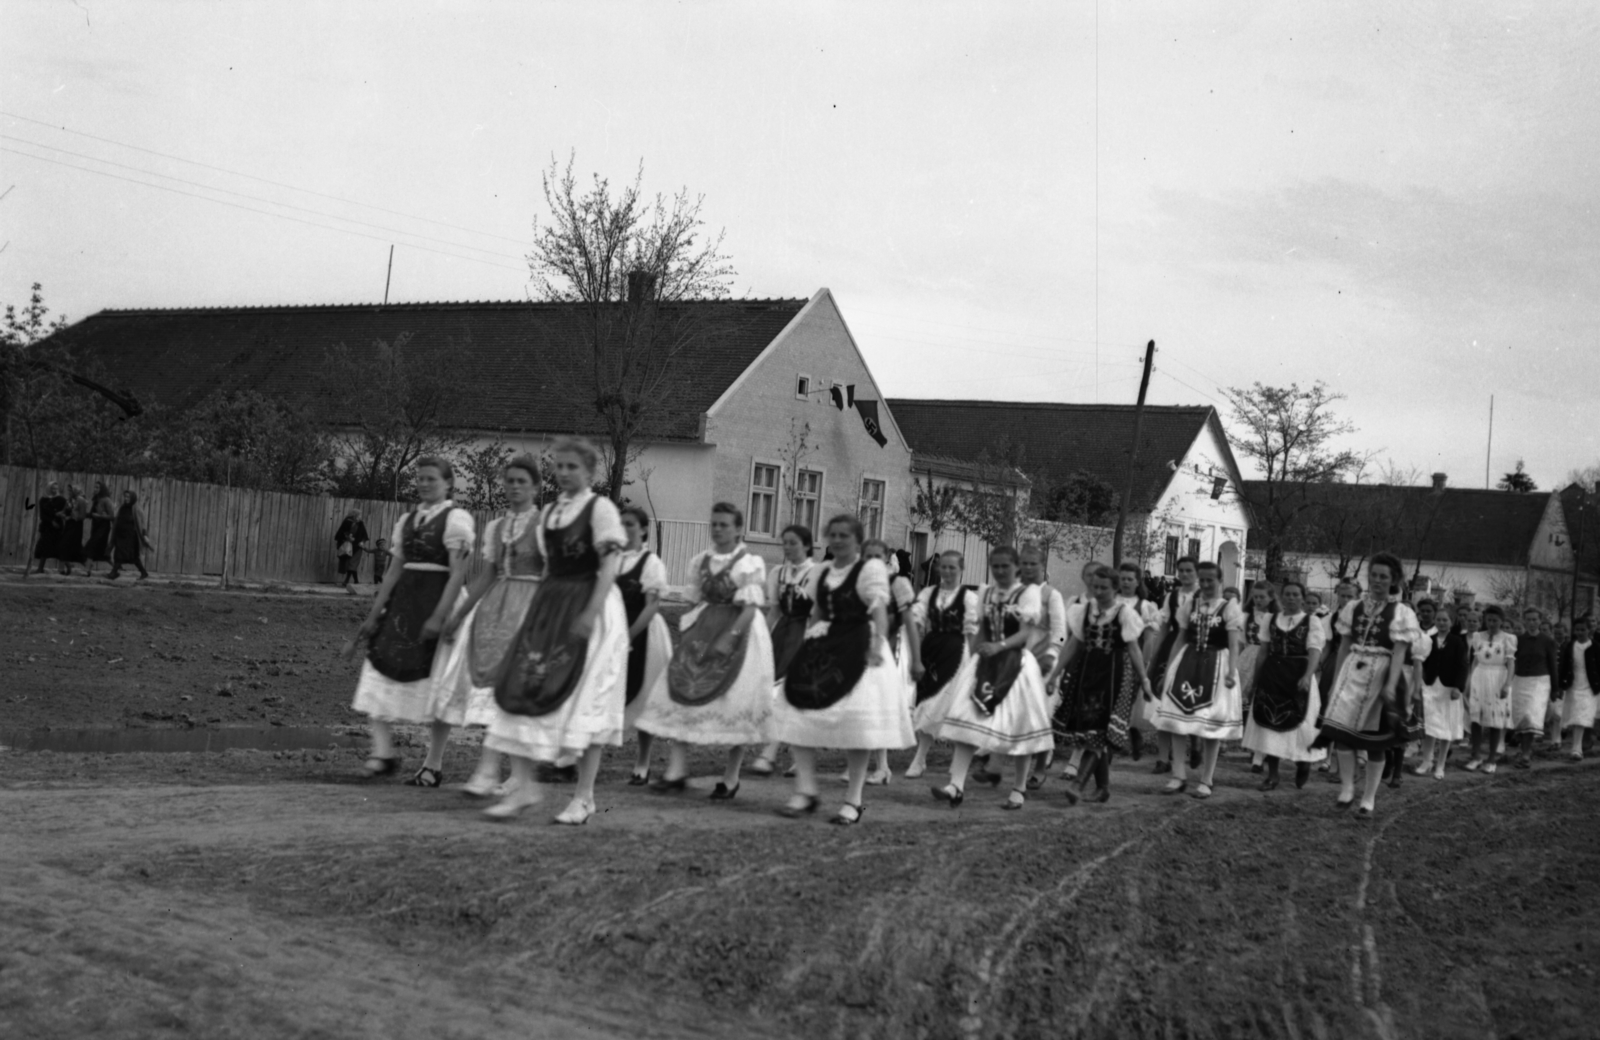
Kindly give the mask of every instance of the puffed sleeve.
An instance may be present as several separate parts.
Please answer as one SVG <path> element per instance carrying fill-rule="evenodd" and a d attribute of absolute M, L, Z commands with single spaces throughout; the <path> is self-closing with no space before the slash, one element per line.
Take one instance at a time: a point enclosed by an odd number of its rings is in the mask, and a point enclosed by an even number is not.
<path fill-rule="evenodd" d="M 497 517 L 489 521 L 486 526 L 483 539 L 480 548 L 480 556 L 483 561 L 489 563 L 494 563 L 500 543 L 500 533 L 504 518 Z"/>
<path fill-rule="evenodd" d="M 1244 614 L 1237 601 L 1225 600 L 1222 612 L 1224 626 L 1227 631 L 1243 633 L 1245 628 Z"/>
<path fill-rule="evenodd" d="M 986 589 L 983 585 L 966 591 L 962 631 L 965 636 L 977 636 L 980 631 L 980 620 L 984 596 Z"/>
<path fill-rule="evenodd" d="M 405 525 L 408 514 L 404 513 L 394 522 L 389 541 L 389 549 L 397 557 L 403 560 L 404 556 L 403 550 Z"/>
<path fill-rule="evenodd" d="M 856 585 L 856 593 L 869 609 L 881 606 L 888 607 L 890 600 L 890 581 L 887 568 L 881 560 L 866 560 L 857 578 Z"/>
<path fill-rule="evenodd" d="M 592 539 L 597 551 L 604 555 L 609 551 L 619 551 L 627 545 L 627 536 L 616 505 L 608 498 L 597 495 L 590 516 Z"/>
<path fill-rule="evenodd" d="M 915 598 L 915 593 L 909 580 L 905 577 L 896 575 L 891 580 L 890 586 L 892 602 L 896 611 L 903 611 L 912 604 Z"/>
<path fill-rule="evenodd" d="M 1120 629 L 1122 641 L 1126 643 L 1137 642 L 1145 630 L 1146 624 L 1144 620 L 1131 605 L 1119 602 L 1120 614 Z"/>
<path fill-rule="evenodd" d="M 657 554 L 649 552 L 641 573 L 641 589 L 646 593 L 654 593 L 658 595 L 665 591 L 668 585 L 668 574 L 664 563 Z"/>
<path fill-rule="evenodd" d="M 1087 604 L 1082 602 L 1075 602 L 1065 609 L 1064 623 L 1067 634 L 1072 638 L 1080 641 L 1084 640 L 1085 619 L 1087 611 Z"/>
<path fill-rule="evenodd" d="M 1335 624 L 1335 629 L 1341 637 L 1347 637 L 1353 633 L 1354 613 L 1359 600 L 1352 600 L 1339 611 Z"/>
<path fill-rule="evenodd" d="M 454 552 L 464 552 L 470 555 L 476 544 L 476 527 L 471 513 L 461 508 L 451 508 L 448 512 L 443 540 L 445 547 Z"/>
<path fill-rule="evenodd" d="M 1026 624 L 1037 626 L 1040 622 L 1043 611 L 1041 596 L 1038 586 L 1027 586 L 1011 608 L 1011 612 Z"/>
<path fill-rule="evenodd" d="M 781 571 L 781 566 L 772 569 L 767 572 L 765 593 L 767 604 L 774 605 L 778 603 L 780 598 L 779 582 Z"/>
<path fill-rule="evenodd" d="M 917 594 L 912 605 L 912 622 L 924 630 L 928 625 L 932 602 L 938 591 L 937 587 L 929 585 Z"/>
<path fill-rule="evenodd" d="M 1154 601 L 1145 600 L 1140 603 L 1139 611 L 1146 630 L 1153 630 L 1160 627 L 1161 619 L 1161 611 L 1158 605 Z"/>
<path fill-rule="evenodd" d="M 1502 633 L 1503 638 L 1506 640 L 1506 649 L 1505 651 L 1508 661 L 1514 660 L 1519 646 L 1519 637 L 1514 634 L 1508 633 Z"/>
<path fill-rule="evenodd" d="M 1058 590 L 1052 588 L 1049 595 L 1048 606 L 1050 637 L 1051 644 L 1064 647 L 1067 637 L 1066 614 L 1065 601 Z"/>
<path fill-rule="evenodd" d="M 762 558 L 752 553 L 747 553 L 731 565 L 731 577 L 736 588 L 733 601 L 737 605 L 761 607 L 765 605 L 766 565 Z"/>
<path fill-rule="evenodd" d="M 1328 642 L 1328 636 L 1326 626 L 1317 618 L 1313 616 L 1310 623 L 1307 627 L 1307 637 L 1306 642 L 1307 650 L 1325 650 Z"/>

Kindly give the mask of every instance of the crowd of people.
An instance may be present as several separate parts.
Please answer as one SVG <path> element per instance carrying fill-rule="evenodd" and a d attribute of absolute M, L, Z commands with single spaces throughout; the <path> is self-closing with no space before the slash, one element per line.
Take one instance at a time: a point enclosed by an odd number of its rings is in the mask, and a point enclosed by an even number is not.
<path fill-rule="evenodd" d="M 39 512 L 33 557 L 38 573 L 44 573 L 48 563 L 54 563 L 62 576 L 71 576 L 81 564 L 87 577 L 93 575 L 94 563 L 108 564 L 107 578 L 117 579 L 124 568 L 137 569 L 141 579 L 148 576 L 143 554 L 153 549 L 137 493 L 130 489 L 123 492 L 120 505 L 114 506 L 111 491 L 103 482 L 95 482 L 92 498 L 85 498 L 80 486 L 69 484 L 64 495 L 58 482 L 50 481 L 39 500 L 25 499 L 25 510 Z"/>
<path fill-rule="evenodd" d="M 904 778 L 924 776 L 935 741 L 953 746 L 948 777 L 929 788 L 936 805 L 961 806 L 970 784 L 1010 785 L 998 807 L 1018 811 L 1045 786 L 1059 754 L 1066 802 L 1109 800 L 1113 757 L 1152 758 L 1165 794 L 1210 799 L 1223 745 L 1240 741 L 1265 792 L 1278 789 L 1287 762 L 1300 789 L 1318 768 L 1341 786 L 1334 807 L 1370 818 L 1382 785 L 1399 786 L 1411 745 L 1421 756 L 1410 772 L 1442 779 L 1453 750 L 1465 744 L 1468 772 L 1529 765 L 1537 737 L 1571 729 L 1570 758 L 1581 759 L 1595 716 L 1596 647 L 1587 617 L 1560 633 L 1534 609 L 1510 620 L 1502 609 L 1410 599 L 1399 560 L 1381 553 L 1368 560 L 1366 589 L 1344 581 L 1327 607 L 1299 581 L 1254 584 L 1245 603 L 1212 562 L 1181 558 L 1174 584 L 1153 597 L 1138 566 L 1084 565 L 1085 593 L 1068 600 L 1047 583 L 1047 554 L 1036 546 L 993 548 L 987 585 L 964 585 L 961 554 L 941 554 L 933 581 L 917 592 L 893 553 L 851 514 L 831 518 L 820 533 L 827 554 L 818 562 L 814 532 L 799 524 L 782 531 L 784 561 L 772 569 L 743 543 L 743 513 L 728 502 L 710 507 L 710 545 L 691 562 L 690 602 L 675 649 L 660 608 L 668 574 L 649 544 L 650 516 L 635 506 L 620 508 L 592 490 L 600 455 L 583 439 L 562 439 L 552 449 L 557 501 L 538 509 L 539 464 L 527 455 L 511 460 L 502 475 L 509 507 L 477 541 L 472 517 L 450 501 L 451 465 L 432 457 L 417 463 L 418 504 L 395 524 L 380 590 L 347 652 L 366 651 L 352 707 L 371 719 L 370 777 L 400 773 L 394 723 L 429 725 L 427 755 L 405 784 L 441 788 L 447 741 L 458 726 L 484 728 L 480 762 L 463 787 L 491 819 L 511 820 L 542 801 L 541 769 L 570 769 L 577 789 L 555 822 L 578 826 L 593 817 L 602 750 L 638 736 L 630 783 L 672 796 L 688 791 L 690 746 L 718 748 L 724 770 L 708 797 L 721 803 L 738 797 L 744 775 L 772 776 L 787 746 L 794 789 L 781 814 L 808 817 L 821 807 L 818 749 L 845 752 L 845 795 L 831 822 L 848 827 L 864 819 L 867 788 L 892 782 L 888 751 L 915 749 Z M 489 564 L 467 583 L 472 552 Z M 653 775 L 654 751 L 666 744 L 665 767 Z M 343 541 L 365 540 L 351 516 Z"/>

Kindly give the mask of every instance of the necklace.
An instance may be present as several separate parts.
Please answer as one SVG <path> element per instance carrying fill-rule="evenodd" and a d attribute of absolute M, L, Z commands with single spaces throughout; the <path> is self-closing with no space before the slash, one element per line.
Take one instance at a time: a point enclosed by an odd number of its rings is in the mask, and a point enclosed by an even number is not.
<path fill-rule="evenodd" d="M 521 540 L 533 518 L 537 515 L 538 510 L 531 507 L 521 512 L 508 512 L 507 518 L 510 522 L 502 523 L 501 532 L 501 538 L 504 545 L 509 546 Z"/>

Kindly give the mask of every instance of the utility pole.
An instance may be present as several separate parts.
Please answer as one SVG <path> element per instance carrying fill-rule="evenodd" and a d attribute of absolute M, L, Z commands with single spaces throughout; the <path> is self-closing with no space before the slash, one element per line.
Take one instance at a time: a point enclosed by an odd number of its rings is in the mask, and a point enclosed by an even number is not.
<path fill-rule="evenodd" d="M 394 252 L 394 247 L 392 243 L 390 250 L 386 272 L 386 277 L 383 303 L 386 307 L 389 298 L 390 284 L 392 272 L 392 263 Z"/>
<path fill-rule="evenodd" d="M 1113 540 L 1112 567 L 1118 567 L 1122 561 L 1123 539 L 1130 504 L 1146 395 L 1152 371 L 1155 340 L 1150 340 L 1147 345 L 1135 411 L 1133 435 L 1128 454 L 1128 463 Z"/>
<path fill-rule="evenodd" d="M 1494 415 L 1494 395 L 1491 395 L 1489 414 L 1488 439 L 1486 451 L 1485 474 L 1485 490 L 1491 489 L 1490 476 L 1492 453 L 1493 421 Z"/>

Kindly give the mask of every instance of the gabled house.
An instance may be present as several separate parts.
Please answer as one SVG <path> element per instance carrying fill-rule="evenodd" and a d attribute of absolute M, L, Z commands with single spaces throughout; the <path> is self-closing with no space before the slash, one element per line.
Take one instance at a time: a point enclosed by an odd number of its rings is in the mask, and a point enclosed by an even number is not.
<path fill-rule="evenodd" d="M 1305 499 L 1285 542 L 1287 566 L 1301 572 L 1311 588 L 1329 592 L 1342 575 L 1364 581 L 1365 560 L 1376 551 L 1392 551 L 1405 563 L 1408 579 L 1419 578 L 1418 588 L 1454 598 L 1469 593 L 1478 604 L 1531 605 L 1562 615 L 1570 614 L 1576 585 L 1579 613 L 1592 608 L 1596 588 L 1592 577 L 1576 582 L 1574 547 L 1561 494 L 1548 492 L 1529 493 L 1450 487 L 1441 472 L 1429 486 L 1341 483 L 1312 484 L 1293 492 Z M 1246 492 L 1264 497 L 1260 484 L 1250 483 Z"/>
<path fill-rule="evenodd" d="M 647 508 L 657 520 L 658 546 L 676 582 L 688 580 L 682 566 L 706 543 L 709 508 L 716 501 L 732 501 L 746 511 L 748 543 L 770 561 L 781 559 L 779 532 L 792 521 L 818 529 L 831 514 L 860 514 L 869 532 L 899 547 L 906 540 L 911 456 L 833 296 L 825 287 L 808 299 L 690 301 L 676 306 L 692 309 L 701 329 L 674 367 L 671 399 L 631 470 L 624 497 Z M 60 333 L 101 362 L 114 384 L 144 401 L 183 407 L 218 389 L 254 389 L 270 395 L 330 400 L 336 407 L 340 388 L 322 385 L 320 374 L 328 349 L 342 343 L 355 353 L 401 337 L 446 347 L 449 370 L 462 389 L 446 425 L 480 445 L 501 441 L 514 449 L 538 450 L 560 434 L 580 434 L 602 442 L 604 429 L 583 391 L 588 357 L 576 329 L 577 313 L 572 305 L 524 301 L 100 311 Z"/>
<path fill-rule="evenodd" d="M 1226 584 L 1242 581 L 1249 518 L 1234 492 L 1242 478 L 1218 414 L 1210 406 L 1146 406 L 1132 473 L 1129 526 L 1123 556 L 1138 559 L 1156 576 L 1173 576 L 1179 556 L 1189 555 L 1220 562 Z M 1088 474 L 1120 496 L 1129 479 L 1129 452 L 1133 444 L 1134 406 L 916 399 L 894 398 L 888 404 L 916 456 L 959 460 L 980 466 L 980 472 L 1004 464 L 1028 475 L 1031 495 L 1040 495 L 1078 473 Z M 1070 592 L 1079 590 L 1078 560 L 1053 563 L 1052 582 Z M 1107 538 L 1093 557 L 1110 563 L 1110 542 Z"/>

